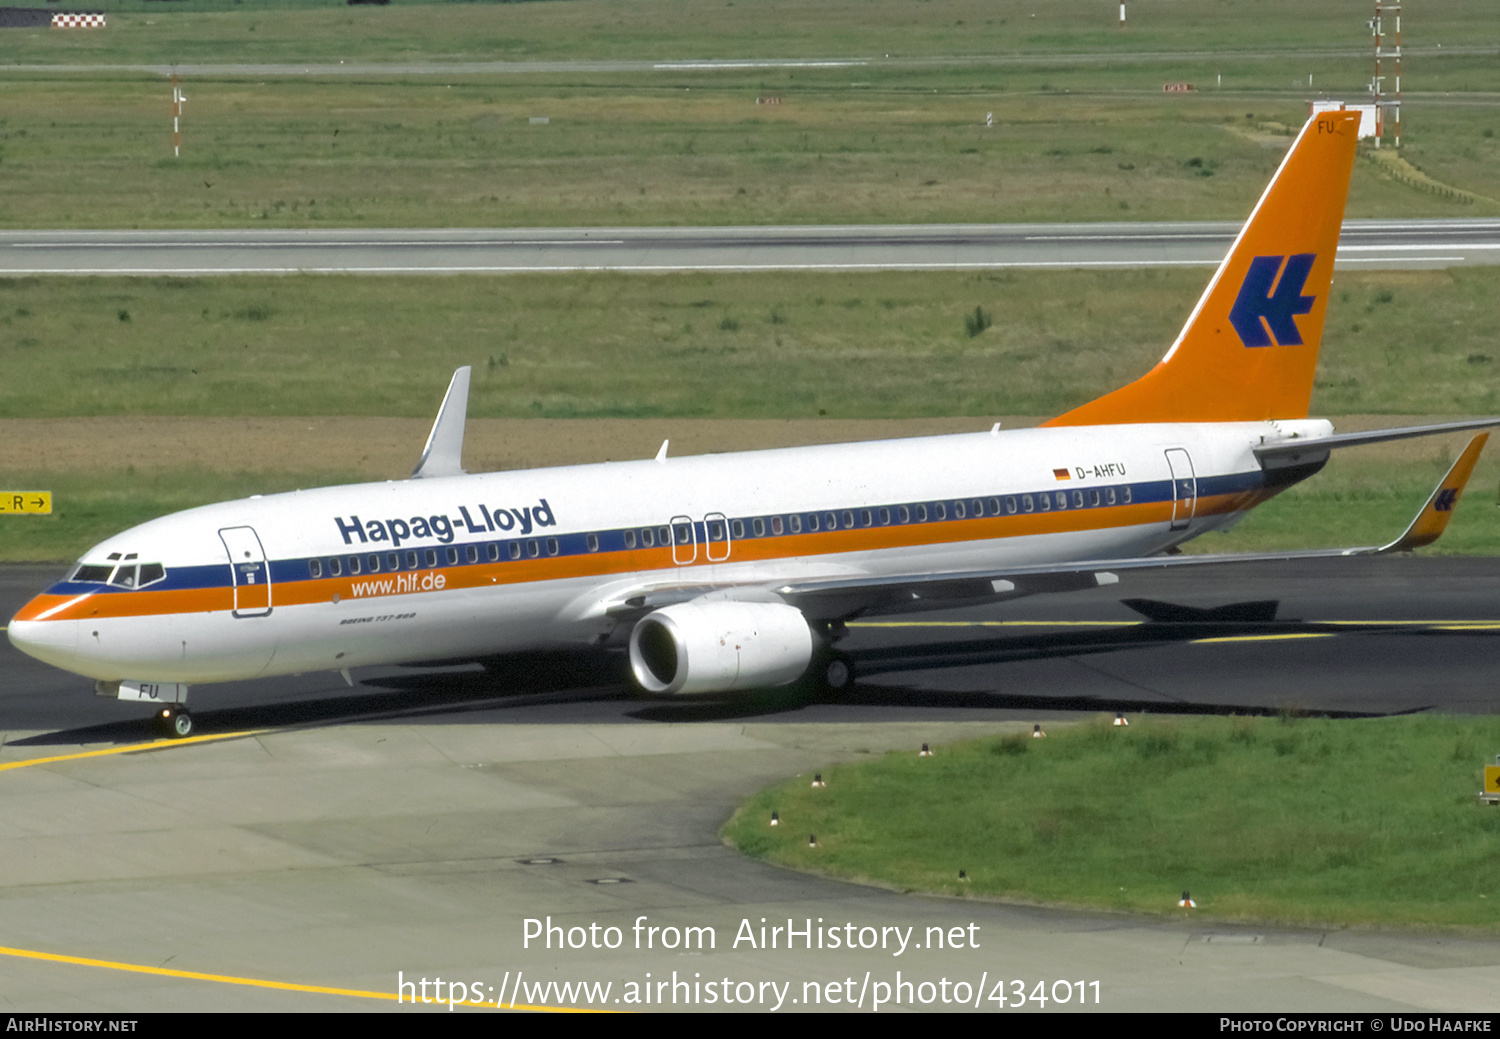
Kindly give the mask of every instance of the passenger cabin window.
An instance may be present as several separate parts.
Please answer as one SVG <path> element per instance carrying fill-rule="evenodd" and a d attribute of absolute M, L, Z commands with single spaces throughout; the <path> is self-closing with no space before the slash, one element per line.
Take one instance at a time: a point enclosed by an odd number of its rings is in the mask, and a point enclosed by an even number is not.
<path fill-rule="evenodd" d="M 650 528 L 643 528 L 641 531 L 641 542 L 644 547 L 649 548 L 654 546 L 654 531 Z"/>
<path fill-rule="evenodd" d="M 386 561 L 387 569 L 394 572 L 400 570 L 400 560 L 399 553 L 392 552 L 387 554 Z"/>
<path fill-rule="evenodd" d="M 380 557 L 374 553 L 368 556 L 368 572 L 372 573 L 376 573 L 380 572 Z"/>
<path fill-rule="evenodd" d="M 489 543 L 487 546 L 487 557 L 489 561 L 494 562 L 500 560 L 500 547 L 499 543 Z"/>
<path fill-rule="evenodd" d="M 927 521 L 928 517 L 928 511 L 925 504 L 920 504 L 916 506 L 915 513 L 917 522 L 922 523 Z"/>
<path fill-rule="evenodd" d="M 934 518 L 939 521 L 946 520 L 946 507 L 945 503 L 940 502 L 933 505 Z"/>
<path fill-rule="evenodd" d="M 737 540 L 745 538 L 745 527 L 743 521 L 739 519 L 731 520 L 730 526 L 732 538 Z"/>
<path fill-rule="evenodd" d="M 352 575 L 358 575 L 361 571 L 361 566 L 359 558 L 355 556 L 348 557 L 348 572 Z"/>
<path fill-rule="evenodd" d="M 508 555 L 511 560 L 519 560 L 522 555 L 522 547 L 520 541 L 514 541 L 509 543 L 508 548 Z"/>
<path fill-rule="evenodd" d="M 436 550 L 430 548 L 425 551 L 426 559 L 426 567 L 431 568 L 438 566 L 438 558 Z"/>
<path fill-rule="evenodd" d="M 889 525 L 891 518 L 891 514 L 889 508 L 883 507 L 878 510 L 879 521 L 881 525 Z"/>
<path fill-rule="evenodd" d="M 479 562 L 479 551 L 478 546 L 470 544 L 466 549 L 466 556 L 469 563 L 472 564 Z"/>
<path fill-rule="evenodd" d="M 598 552 L 600 545 L 598 535 L 590 532 L 586 537 L 587 548 L 589 552 Z"/>
<path fill-rule="evenodd" d="M 960 500 L 954 503 L 954 518 L 959 520 L 966 518 L 966 507 L 964 502 Z"/>
<path fill-rule="evenodd" d="M 555 537 L 548 537 L 546 540 L 547 551 L 549 556 L 555 556 L 559 554 L 559 540 Z"/>
<path fill-rule="evenodd" d="M 322 574 L 322 565 L 320 560 L 314 559 L 309 561 L 309 577 L 315 579 L 321 578 Z"/>
<path fill-rule="evenodd" d="M 779 536 L 784 533 L 784 524 L 783 517 L 779 516 L 773 516 L 770 521 L 770 528 L 772 535 Z"/>
<path fill-rule="evenodd" d="M 788 517 L 789 526 L 791 533 L 798 534 L 802 532 L 802 517 L 798 514 L 794 514 Z"/>
<path fill-rule="evenodd" d="M 752 529 L 755 537 L 762 537 L 766 534 L 765 520 L 761 517 L 757 517 L 752 520 Z"/>
<path fill-rule="evenodd" d="M 689 523 L 680 523 L 674 525 L 675 543 L 679 545 L 686 545 L 692 542 L 692 525 Z"/>
<path fill-rule="evenodd" d="M 707 525 L 707 535 L 709 540 L 715 542 L 720 542 L 724 540 L 726 528 L 724 522 L 720 520 L 712 520 Z"/>
<path fill-rule="evenodd" d="M 637 543 L 635 530 L 625 530 L 623 533 L 624 544 L 626 549 L 635 549 Z"/>
<path fill-rule="evenodd" d="M 534 539 L 527 540 L 527 549 L 528 555 L 532 558 L 538 558 L 540 555 L 540 545 L 538 540 Z"/>
<path fill-rule="evenodd" d="M 1122 489 L 1122 498 L 1124 503 L 1128 504 L 1132 502 L 1132 491 L 1130 485 L 1125 485 Z"/>
<path fill-rule="evenodd" d="M 842 519 L 844 528 L 847 529 L 853 528 L 854 524 L 854 515 L 852 511 L 845 511 L 842 515 Z"/>
<path fill-rule="evenodd" d="M 342 561 L 337 557 L 329 559 L 329 569 L 330 575 L 336 577 L 341 575 L 342 569 Z"/>

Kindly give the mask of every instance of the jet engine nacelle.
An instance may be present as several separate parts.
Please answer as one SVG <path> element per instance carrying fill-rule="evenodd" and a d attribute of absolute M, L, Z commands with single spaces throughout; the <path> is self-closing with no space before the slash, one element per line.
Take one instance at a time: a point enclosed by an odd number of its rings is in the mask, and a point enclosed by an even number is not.
<path fill-rule="evenodd" d="M 647 692 L 665 694 L 695 694 L 784 685 L 794 681 L 806 671 L 813 655 L 814 639 L 807 622 L 797 609 L 781 603 L 722 601 L 680 603 L 654 611 L 639 621 L 631 633 L 629 649 L 632 669 L 638 682 Z"/>

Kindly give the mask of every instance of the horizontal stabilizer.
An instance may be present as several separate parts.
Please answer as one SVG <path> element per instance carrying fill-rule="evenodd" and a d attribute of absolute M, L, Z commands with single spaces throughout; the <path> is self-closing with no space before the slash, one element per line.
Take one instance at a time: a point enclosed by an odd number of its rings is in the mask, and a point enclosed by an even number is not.
<path fill-rule="evenodd" d="M 1490 418 L 1417 426 L 1392 428 L 1304 439 L 1290 439 L 1269 444 L 1253 449 L 1257 458 L 1265 468 L 1322 460 L 1330 449 L 1379 443 L 1403 439 L 1488 428 L 1500 426 L 1500 418 Z"/>
<path fill-rule="evenodd" d="M 468 365 L 456 370 L 431 430 L 418 465 L 412 474 L 412 478 L 425 478 L 463 475 L 461 463 L 471 371 Z"/>

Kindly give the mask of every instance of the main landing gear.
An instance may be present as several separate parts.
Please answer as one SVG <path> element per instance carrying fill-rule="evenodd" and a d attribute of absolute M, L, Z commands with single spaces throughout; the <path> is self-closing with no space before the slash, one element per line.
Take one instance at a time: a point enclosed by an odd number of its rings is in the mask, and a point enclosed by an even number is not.
<path fill-rule="evenodd" d="M 853 677 L 852 661 L 843 654 L 833 653 L 822 662 L 821 683 L 826 691 L 836 692 L 844 690 L 852 683 Z"/>
<path fill-rule="evenodd" d="M 178 705 L 165 706 L 158 712 L 156 719 L 159 729 L 170 738 L 184 738 L 190 735 L 193 729 L 193 722 L 187 707 Z"/>
<path fill-rule="evenodd" d="M 818 688 L 825 693 L 838 693 L 847 690 L 854 682 L 854 662 L 850 656 L 834 648 L 836 643 L 847 637 L 848 631 L 843 621 L 835 620 L 824 624 L 819 631 L 824 645 L 815 653 L 810 669 L 810 674 Z"/>

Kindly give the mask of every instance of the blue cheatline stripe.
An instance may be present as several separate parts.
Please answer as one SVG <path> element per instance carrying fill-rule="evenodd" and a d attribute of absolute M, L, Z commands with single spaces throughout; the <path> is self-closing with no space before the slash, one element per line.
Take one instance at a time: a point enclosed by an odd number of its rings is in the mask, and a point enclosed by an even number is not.
<path fill-rule="evenodd" d="M 751 532 L 754 521 L 798 516 L 803 530 L 793 533 L 787 524 L 777 537 L 801 537 L 851 529 L 889 529 L 943 522 L 993 521 L 1051 513 L 1084 512 L 1137 505 L 1171 502 L 1175 494 L 1172 479 L 1074 488 L 1066 480 L 1044 490 L 970 495 L 960 498 L 727 517 L 724 524 L 744 524 L 746 536 L 732 540 L 757 540 Z M 311 561 L 320 562 L 323 578 L 329 578 L 328 559 L 337 557 L 344 566 L 340 578 L 364 578 L 377 574 L 511 562 L 511 544 L 520 545 L 520 560 L 627 552 L 626 531 L 639 540 L 641 530 L 671 530 L 669 522 L 655 525 L 588 532 L 546 534 L 539 532 L 527 537 L 405 546 L 395 550 L 378 542 L 347 546 L 343 552 L 268 562 L 272 585 L 307 580 Z M 231 587 L 233 577 L 227 563 L 168 568 L 165 580 L 146 586 L 143 591 L 166 591 Z M 1263 471 L 1256 471 L 1196 478 L 1196 494 L 1199 498 L 1251 493 L 1265 489 L 1269 484 Z M 62 581 L 47 590 L 53 595 L 130 594 L 133 590 L 91 582 Z M 695 542 L 703 548 L 723 541 L 710 541 L 704 520 L 693 520 Z M 358 556 L 361 573 L 348 573 L 347 560 Z M 955 518 L 955 503 L 961 501 L 967 511 L 963 519 Z M 367 568 L 370 555 L 379 556 L 379 572 Z M 888 510 L 892 521 L 884 525 L 877 520 L 881 510 Z M 837 520 L 837 527 L 826 527 L 823 518 L 832 512 Z M 1038 506 L 1043 495 L 1048 497 L 1053 507 L 1045 511 Z M 895 519 L 903 507 L 911 518 L 904 524 Z M 982 516 L 969 511 L 976 500 L 984 506 Z M 489 546 L 498 545 L 499 560 L 489 558 Z M 855 514 L 854 526 L 844 524 L 845 512 Z M 808 529 L 810 516 L 818 517 L 818 530 Z M 391 552 L 398 556 L 398 568 L 388 566 Z M 409 566 L 408 552 L 417 554 L 417 567 Z M 1115 492 L 1116 505 L 1106 505 L 1109 490 Z M 469 548 L 477 550 L 477 563 L 469 563 Z M 1029 495 L 1034 509 L 1024 512 L 1023 502 Z M 436 552 L 436 565 L 427 564 L 428 551 Z M 926 508 L 926 521 L 915 519 L 919 508 Z M 862 522 L 863 512 L 873 515 L 869 526 Z M 590 551 L 589 537 L 597 539 L 597 550 Z M 1064 495 L 1065 506 L 1057 506 L 1058 495 Z M 657 543 L 655 548 L 670 548 L 670 544 Z M 1101 504 L 1091 504 L 1096 493 Z M 998 501 L 1000 512 L 992 511 Z"/>

